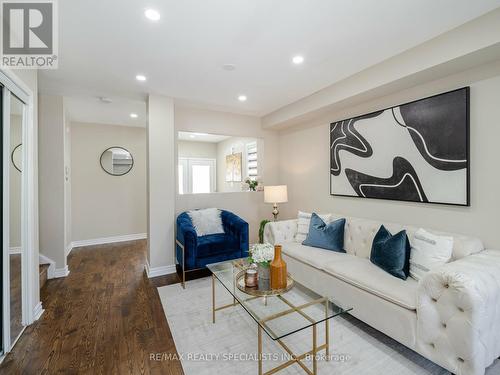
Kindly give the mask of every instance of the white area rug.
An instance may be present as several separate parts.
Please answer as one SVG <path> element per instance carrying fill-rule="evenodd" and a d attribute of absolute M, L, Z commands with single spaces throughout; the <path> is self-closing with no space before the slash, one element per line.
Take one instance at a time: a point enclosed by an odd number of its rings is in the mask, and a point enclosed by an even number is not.
<path fill-rule="evenodd" d="M 211 277 L 188 282 L 185 290 L 178 284 L 158 288 L 163 307 L 186 375 L 212 375 L 257 374 L 257 324 L 240 305 L 216 312 L 216 323 L 212 324 L 211 309 Z M 340 375 L 399 375 L 448 374 L 450 373 L 409 349 L 347 314 L 345 317 L 336 317 L 330 320 L 330 353 L 333 358 L 329 361 L 319 360 L 317 373 L 327 375 L 333 374 Z M 281 356 L 285 351 L 263 331 L 263 353 L 269 357 L 263 365 L 265 371 L 287 360 Z M 311 350 L 312 337 L 311 328 L 285 338 L 284 342 L 297 354 Z M 216 306 L 232 302 L 232 298 L 220 284 L 216 282 Z M 279 372 L 279 374 L 305 374 L 299 365 L 295 364 Z M 500 374 L 500 361 L 496 361 L 487 371 L 487 375 Z M 324 325 L 320 325 L 318 331 L 318 345 L 324 343 Z M 310 360 L 304 362 L 312 369 Z"/>

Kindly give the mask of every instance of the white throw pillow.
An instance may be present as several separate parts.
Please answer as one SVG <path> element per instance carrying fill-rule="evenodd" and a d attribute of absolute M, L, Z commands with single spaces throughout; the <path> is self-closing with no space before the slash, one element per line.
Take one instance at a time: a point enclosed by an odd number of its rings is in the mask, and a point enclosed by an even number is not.
<path fill-rule="evenodd" d="M 430 233 L 420 228 L 415 234 L 411 246 L 412 246 L 410 258 L 410 276 L 418 281 L 424 277 L 427 272 L 448 262 L 451 258 L 453 250 L 453 237 L 441 236 Z"/>
<path fill-rule="evenodd" d="M 215 234 L 224 233 L 221 216 L 221 212 L 216 208 L 207 208 L 209 209 L 204 209 L 189 211 L 188 214 L 190 216 L 191 220 L 196 232 L 199 237 L 207 235 Z"/>
<path fill-rule="evenodd" d="M 308 213 L 300 211 L 298 211 L 298 217 L 297 232 L 295 236 L 295 241 L 301 243 L 305 240 L 308 234 L 312 213 Z M 331 219 L 331 214 L 317 214 L 321 219 L 327 223 L 329 223 Z"/>

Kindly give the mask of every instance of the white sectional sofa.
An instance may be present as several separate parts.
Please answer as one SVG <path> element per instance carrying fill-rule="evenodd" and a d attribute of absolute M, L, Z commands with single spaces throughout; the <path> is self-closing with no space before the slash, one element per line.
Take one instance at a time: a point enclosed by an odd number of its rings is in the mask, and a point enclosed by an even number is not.
<path fill-rule="evenodd" d="M 264 237 L 266 242 L 282 245 L 284 257 L 289 270 L 297 281 L 319 293 L 328 296 L 342 306 L 353 308 L 352 315 L 457 375 L 483 375 L 486 369 L 500 354 L 500 251 L 484 249 L 481 240 L 461 235 L 450 234 L 454 239 L 453 257 L 450 262 L 430 272 L 418 282 L 410 277 L 405 281 L 392 276 L 373 264 L 369 260 L 373 238 L 382 224 L 393 233 L 406 228 L 410 243 L 417 228 L 333 214 L 332 219 L 346 217 L 344 246 L 347 254 L 305 246 L 295 240 L 297 229 L 297 219 L 268 223 L 265 228 Z"/>

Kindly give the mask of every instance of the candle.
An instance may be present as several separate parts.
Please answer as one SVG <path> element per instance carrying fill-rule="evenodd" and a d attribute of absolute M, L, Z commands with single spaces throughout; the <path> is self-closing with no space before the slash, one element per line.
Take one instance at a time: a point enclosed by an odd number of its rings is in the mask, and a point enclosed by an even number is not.
<path fill-rule="evenodd" d="M 256 287 L 257 285 L 257 270 L 255 269 L 247 269 L 245 275 L 245 286 L 248 287 Z"/>

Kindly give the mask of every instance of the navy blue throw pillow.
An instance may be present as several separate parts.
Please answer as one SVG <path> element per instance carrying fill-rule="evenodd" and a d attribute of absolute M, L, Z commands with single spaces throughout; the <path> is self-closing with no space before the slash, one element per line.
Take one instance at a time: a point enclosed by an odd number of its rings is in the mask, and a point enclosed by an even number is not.
<path fill-rule="evenodd" d="M 344 233 L 345 219 L 343 218 L 327 224 L 315 213 L 313 213 L 310 222 L 309 231 L 306 239 L 302 243 L 303 245 L 320 248 L 345 253 L 344 246 Z"/>
<path fill-rule="evenodd" d="M 403 230 L 394 235 L 393 235 L 382 225 L 373 240 L 370 261 L 390 274 L 401 279 L 406 280 L 409 274 L 409 263 L 411 248 L 405 229 Z"/>

